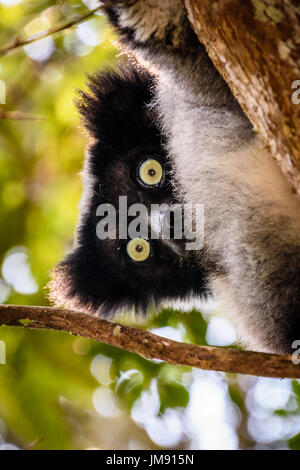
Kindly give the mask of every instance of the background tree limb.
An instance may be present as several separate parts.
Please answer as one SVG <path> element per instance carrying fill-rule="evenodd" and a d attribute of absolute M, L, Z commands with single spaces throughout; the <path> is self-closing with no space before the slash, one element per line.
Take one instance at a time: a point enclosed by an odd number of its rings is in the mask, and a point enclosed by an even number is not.
<path fill-rule="evenodd" d="M 296 192 L 300 195 L 300 104 L 293 103 L 292 96 L 295 91 L 291 85 L 300 78 L 300 1 L 286 0 L 246 0 L 242 2 L 238 0 L 185 0 L 191 22 L 201 42 L 205 45 L 212 60 L 229 85 L 240 104 L 258 132 L 280 165 L 281 169 L 288 178 Z"/>
<path fill-rule="evenodd" d="M 201 346 L 183 343 L 163 338 L 144 330 L 134 328 L 118 323 L 94 317 L 77 311 L 48 307 L 42 307 L 4 305 L 0 307 L 0 325 L 15 326 L 34 329 L 44 329 L 63 330 L 75 335 L 79 335 L 100 342 L 117 347 L 142 356 L 148 359 L 158 359 L 172 364 L 195 367 L 202 369 L 269 377 L 300 378 L 300 367 L 292 363 L 291 356 L 285 355 L 278 355 L 224 348 Z"/>
<path fill-rule="evenodd" d="M 101 11 L 101 6 L 92 10 L 90 10 L 86 13 L 82 15 L 78 15 L 71 19 L 63 23 L 53 26 L 53 27 L 34 35 L 26 38 L 19 36 L 4 46 L 0 47 L 0 57 L 8 54 L 19 48 L 35 42 L 59 32 L 63 31 L 72 27 L 90 18 L 97 12 Z"/>

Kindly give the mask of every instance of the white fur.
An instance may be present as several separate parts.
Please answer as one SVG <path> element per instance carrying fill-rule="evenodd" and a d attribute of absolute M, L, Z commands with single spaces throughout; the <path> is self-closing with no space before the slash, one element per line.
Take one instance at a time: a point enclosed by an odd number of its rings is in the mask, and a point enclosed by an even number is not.
<path fill-rule="evenodd" d="M 249 132 L 247 123 L 241 115 L 229 109 L 221 109 L 199 105 L 199 98 L 185 89 L 185 85 L 177 81 L 170 83 L 171 77 L 166 75 L 160 77 L 156 102 L 160 108 L 161 120 L 164 130 L 169 137 L 168 150 L 174 166 L 175 188 L 183 201 L 196 204 L 205 204 L 205 247 L 207 252 L 218 256 L 229 274 L 210 278 L 214 293 L 224 303 L 224 308 L 235 321 L 244 344 L 251 348 L 272 349 L 271 345 L 263 346 L 258 332 L 264 330 L 269 319 L 261 312 L 262 316 L 252 305 L 262 305 L 271 312 L 273 307 L 268 301 L 272 296 L 272 291 L 268 292 L 268 285 L 263 285 L 264 275 L 261 280 L 257 276 L 257 258 L 241 260 L 240 246 L 247 255 L 246 239 L 250 236 L 260 244 L 264 239 L 263 231 L 281 239 L 282 249 L 293 241 L 300 249 L 300 236 L 299 203 L 280 171 L 277 164 L 261 143 L 258 137 L 243 142 L 242 134 Z M 266 275 L 278 269 L 272 260 L 272 256 L 278 257 L 276 242 L 267 253 L 261 252 L 260 257 L 265 266 Z M 281 230 L 280 221 L 283 216 L 288 224 Z M 297 258 L 286 262 L 297 263 Z"/>

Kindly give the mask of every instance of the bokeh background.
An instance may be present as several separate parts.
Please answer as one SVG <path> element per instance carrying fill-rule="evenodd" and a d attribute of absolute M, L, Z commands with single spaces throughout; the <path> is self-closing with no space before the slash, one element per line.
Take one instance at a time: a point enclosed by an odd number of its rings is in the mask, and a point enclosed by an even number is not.
<path fill-rule="evenodd" d="M 6 364 L 0 365 L 0 449 L 213 449 L 300 449 L 300 381 L 277 380 L 195 370 L 142 359 L 135 355 L 61 332 L 34 331 L 0 326 L 0 345 L 6 354 Z M 85 88 L 86 74 L 115 65 L 118 51 L 114 44 L 115 38 L 104 17 L 99 14 L 78 26 L 32 44 L 0 58 L 0 111 L 7 113 L 17 111 L 42 119 L 32 120 L 0 119 L 0 302 L 31 305 L 48 305 L 45 287 L 49 279 L 49 271 L 72 246 L 81 189 L 80 173 L 87 139 L 81 126 L 74 103 L 77 88 Z M 165 337 L 192 343 L 228 346 L 235 342 L 235 331 L 219 305 L 211 302 L 193 309 L 181 304 L 166 308 L 156 317 L 143 326 Z M 20 35 L 30 36 L 96 7 L 92 0 L 39 0 L 0 0 L 0 47 Z"/>

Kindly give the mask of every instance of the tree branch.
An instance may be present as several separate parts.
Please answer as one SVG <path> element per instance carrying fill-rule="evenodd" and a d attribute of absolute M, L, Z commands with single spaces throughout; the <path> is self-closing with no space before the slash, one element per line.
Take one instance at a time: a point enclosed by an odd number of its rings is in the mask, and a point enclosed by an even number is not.
<path fill-rule="evenodd" d="M 97 12 L 101 11 L 103 8 L 99 7 L 89 11 L 85 14 L 77 16 L 71 19 L 64 23 L 60 24 L 34 35 L 27 38 L 17 37 L 9 43 L 1 47 L 0 48 L 0 57 L 8 54 L 19 48 L 35 42 L 42 39 L 54 34 L 70 28 L 90 18 Z"/>
<path fill-rule="evenodd" d="M 200 40 L 205 46 L 212 60 L 229 85 L 232 91 L 266 145 L 270 150 L 296 192 L 300 195 L 300 141 L 299 137 L 300 119 L 300 105 L 298 98 L 300 94 L 294 89 L 299 88 L 300 70 L 300 14 L 299 3 L 292 0 L 272 0 L 246 0 L 242 1 L 236 0 L 185 0 L 191 22 Z"/>
<path fill-rule="evenodd" d="M 144 330 L 134 328 L 79 312 L 60 308 L 2 305 L 0 309 L 0 325 L 15 326 L 34 329 L 64 330 L 74 335 L 79 335 L 100 342 L 117 347 L 142 356 L 148 359 L 159 359 L 171 364 L 194 367 L 202 369 L 269 377 L 285 378 L 300 378 L 300 367 L 292 363 L 291 356 L 270 354 L 215 347 L 201 346 L 183 343 L 163 338 Z"/>

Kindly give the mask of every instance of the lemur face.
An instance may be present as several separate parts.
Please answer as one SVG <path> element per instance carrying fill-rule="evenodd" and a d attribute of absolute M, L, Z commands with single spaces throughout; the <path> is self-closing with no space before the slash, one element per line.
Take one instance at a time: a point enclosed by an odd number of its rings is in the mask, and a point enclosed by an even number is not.
<path fill-rule="evenodd" d="M 204 296 L 207 292 L 205 280 L 206 276 L 200 265 L 195 264 L 193 256 L 184 250 L 182 240 L 175 240 L 172 235 L 174 228 L 169 218 L 170 239 L 166 240 L 156 236 L 159 225 L 164 217 L 161 211 L 153 211 L 153 205 L 172 204 L 177 202 L 171 187 L 171 169 L 167 159 L 161 134 L 156 124 L 153 108 L 147 106 L 151 100 L 153 83 L 150 75 L 146 72 L 123 69 L 121 73 L 98 75 L 90 82 L 91 95 L 83 94 L 79 107 L 93 140 L 90 146 L 85 166 L 84 182 L 85 186 L 81 207 L 81 216 L 77 234 L 77 247 L 54 269 L 50 285 L 51 297 L 55 303 L 102 315 L 132 311 L 145 313 L 165 299 L 182 298 L 195 294 Z M 141 223 L 145 222 L 148 233 L 140 236 L 130 236 L 129 228 L 135 219 L 128 209 L 142 203 L 148 214 L 140 218 Z M 107 209 L 112 211 L 114 225 L 112 234 L 107 221 Z M 121 216 L 121 210 L 126 209 L 127 217 L 124 221 Z"/>

